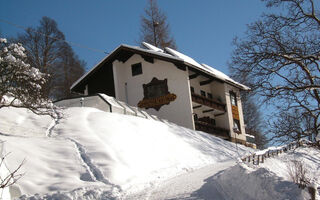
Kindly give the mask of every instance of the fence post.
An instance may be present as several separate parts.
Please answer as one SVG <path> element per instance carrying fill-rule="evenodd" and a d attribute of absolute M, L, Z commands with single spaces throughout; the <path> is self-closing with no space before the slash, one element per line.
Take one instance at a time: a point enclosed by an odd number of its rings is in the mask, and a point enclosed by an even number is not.
<path fill-rule="evenodd" d="M 258 155 L 257 158 L 257 165 L 259 165 L 260 159 L 260 155 Z"/>
<path fill-rule="evenodd" d="M 264 159 L 265 155 L 264 153 L 262 156 L 262 161 L 260 162 L 264 163 Z"/>
<path fill-rule="evenodd" d="M 311 197 L 311 200 L 316 200 L 316 193 L 317 189 L 310 186 L 308 188 L 309 193 Z"/>

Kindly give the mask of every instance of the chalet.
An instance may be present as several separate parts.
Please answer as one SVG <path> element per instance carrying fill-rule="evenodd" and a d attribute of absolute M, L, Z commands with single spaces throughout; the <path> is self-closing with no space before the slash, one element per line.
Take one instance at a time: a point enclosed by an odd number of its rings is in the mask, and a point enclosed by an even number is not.
<path fill-rule="evenodd" d="M 90 95 L 98 93 L 104 93 L 128 104 L 142 109 L 151 114 L 188 128 L 203 131 L 220 137 L 224 139 L 245 144 L 247 140 L 241 103 L 240 90 L 249 90 L 250 88 L 235 81 L 223 73 L 205 64 L 200 64 L 190 57 L 170 48 L 160 49 L 147 43 L 143 43 L 144 48 L 126 45 L 121 45 L 114 50 L 82 77 L 74 83 L 71 87 L 72 92 L 84 95 Z"/>

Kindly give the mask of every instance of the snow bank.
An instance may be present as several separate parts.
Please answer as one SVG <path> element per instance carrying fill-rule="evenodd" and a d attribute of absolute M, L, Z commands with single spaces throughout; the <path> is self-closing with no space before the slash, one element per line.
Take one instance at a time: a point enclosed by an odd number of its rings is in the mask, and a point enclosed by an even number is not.
<path fill-rule="evenodd" d="M 291 179 L 288 173 L 288 165 L 290 165 L 292 161 L 300 161 L 303 165 L 307 172 L 307 177 L 310 178 L 312 183 L 318 185 L 320 185 L 320 150 L 315 148 L 301 147 L 300 147 L 288 153 L 272 158 L 266 160 L 266 162 L 261 164 L 260 166 L 265 168 L 275 173 L 286 180 L 290 180 Z"/>
<path fill-rule="evenodd" d="M 82 107 L 84 108 L 71 108 L 64 110 L 64 117 L 51 127 L 53 120 L 46 116 L 38 116 L 23 109 L 8 108 L 0 110 L 1 121 L 0 126 L 0 139 L 5 141 L 5 152 L 12 152 L 11 159 L 7 161 L 8 167 L 14 167 L 25 158 L 28 162 L 21 168 L 25 175 L 18 184 L 23 194 L 27 194 L 21 199 L 26 199 L 32 194 L 34 198 L 55 197 L 75 197 L 79 195 L 89 195 L 87 199 L 95 199 L 96 195 L 106 195 L 111 198 L 120 198 L 119 194 L 124 195 L 136 192 L 158 182 L 199 168 L 207 165 L 238 158 L 249 149 L 238 144 L 238 150 L 234 144 L 201 132 L 197 132 L 182 127 L 136 117 L 104 112 L 96 109 Z M 49 138 L 46 133 L 50 127 Z"/>
<path fill-rule="evenodd" d="M 307 147 L 301 147 L 290 152 L 285 153 L 275 157 L 266 159 L 264 163 L 260 163 L 260 165 L 250 165 L 240 164 L 225 170 L 220 173 L 208 178 L 202 188 L 190 195 L 199 198 L 208 197 L 211 195 L 219 196 L 223 199 L 249 199 L 247 200 L 254 199 L 310 199 L 308 192 L 299 188 L 297 184 L 293 183 L 289 174 L 289 166 L 292 165 L 291 161 L 300 161 L 303 165 L 305 170 L 307 171 L 306 176 L 315 188 L 320 184 L 320 150 L 315 148 Z M 268 149 L 279 149 L 279 147 L 271 147 Z"/>
<path fill-rule="evenodd" d="M 50 124 L 51 124 L 52 120 L 50 116 L 41 116 L 37 115 L 26 109 L 22 108 L 2 108 L 0 111 L 0 134 L 4 135 L 7 134 L 11 136 L 13 135 L 20 136 L 29 136 L 35 137 L 33 136 L 38 136 L 43 137 L 45 133 Z"/>
<path fill-rule="evenodd" d="M 301 199 L 308 199 L 308 194 L 304 191 L 299 188 L 295 183 L 285 180 L 281 178 L 274 173 L 270 171 L 265 168 L 261 168 L 254 170 L 242 165 L 236 165 L 206 180 L 206 184 L 203 185 L 201 189 L 197 191 L 194 195 L 197 195 L 197 197 L 209 197 L 208 195 L 212 194 L 212 192 L 208 192 L 209 188 L 214 188 L 213 192 L 224 199 L 252 200 L 261 199 L 265 200 L 284 199 L 296 200 Z"/>

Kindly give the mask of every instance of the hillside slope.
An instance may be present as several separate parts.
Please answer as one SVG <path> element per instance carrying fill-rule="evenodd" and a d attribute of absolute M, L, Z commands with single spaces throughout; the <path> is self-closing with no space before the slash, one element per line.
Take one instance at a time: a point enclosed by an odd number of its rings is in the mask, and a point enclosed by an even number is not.
<path fill-rule="evenodd" d="M 295 150 L 267 160 L 259 166 L 241 163 L 239 158 L 253 150 L 240 145 L 234 144 L 204 133 L 190 130 L 173 124 L 169 124 L 137 117 L 103 112 L 93 108 L 71 108 L 63 110 L 63 118 L 56 121 L 47 116 L 38 116 L 25 109 L 9 108 L 0 109 L 0 135 L 2 156 L 10 152 L 6 160 L 6 166 L 10 169 L 14 169 L 26 158 L 26 162 L 20 171 L 26 174 L 17 182 L 22 195 L 19 199 L 23 200 L 52 199 L 85 199 L 89 200 L 100 199 L 194 199 L 210 200 L 215 199 L 235 199 L 239 200 L 256 199 L 284 199 L 305 200 L 311 198 L 306 190 L 302 190 L 290 180 L 288 173 L 288 164 L 293 160 L 298 160 L 303 163 L 310 179 L 316 185 L 320 185 L 320 149 L 302 147 Z"/>
<path fill-rule="evenodd" d="M 26 195 L 22 199 L 31 196 L 42 198 L 47 195 L 54 194 L 62 199 L 80 197 L 84 199 L 111 198 L 122 198 L 138 192 L 158 183 L 181 174 L 188 173 L 205 166 L 226 161 L 235 160 L 250 149 L 225 141 L 207 134 L 195 131 L 171 124 L 166 124 L 159 122 L 136 117 L 103 112 L 93 108 L 70 108 L 63 111 L 64 117 L 57 122 L 46 116 L 38 116 L 24 109 L 5 108 L 0 110 L 0 139 L 3 144 L 3 153 L 12 152 L 7 160 L 7 168 L 14 169 L 23 159 L 27 159 L 21 170 L 26 173 L 18 183 L 21 193 Z"/>

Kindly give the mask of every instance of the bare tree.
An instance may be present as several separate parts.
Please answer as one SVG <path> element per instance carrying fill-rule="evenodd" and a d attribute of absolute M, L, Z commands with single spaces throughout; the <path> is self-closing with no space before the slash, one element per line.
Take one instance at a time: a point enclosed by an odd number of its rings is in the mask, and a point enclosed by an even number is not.
<path fill-rule="evenodd" d="M 19 173 L 19 171 L 25 162 L 25 160 L 23 160 L 15 169 L 11 171 L 8 168 L 7 171 L 8 171 L 4 176 L 0 176 L 0 187 L 1 189 L 12 186 L 13 185 L 21 178 L 22 178 L 24 174 L 23 173 Z M 0 168 L 7 168 L 4 163 L 6 158 L 7 158 L 8 154 L 1 158 L 0 164 Z"/>
<path fill-rule="evenodd" d="M 61 66 L 57 69 L 61 70 L 56 72 L 57 76 L 57 77 L 54 81 L 55 86 L 54 89 L 56 96 L 56 98 L 65 98 L 70 97 L 74 94 L 71 94 L 70 88 L 73 83 L 80 77 L 84 74 L 85 70 L 84 67 L 86 63 L 78 58 L 73 51 L 71 47 L 67 44 L 60 49 L 59 56 L 61 58 L 56 65 Z"/>
<path fill-rule="evenodd" d="M 55 77 L 54 73 L 56 70 L 56 63 L 59 58 L 58 54 L 64 44 L 64 40 L 65 38 L 62 32 L 58 28 L 57 23 L 53 20 L 47 17 L 43 17 L 40 21 L 40 26 L 36 28 L 30 27 L 26 29 L 25 33 L 19 34 L 17 41 L 23 44 L 27 51 L 27 55 L 28 61 L 32 66 L 38 68 L 42 73 L 50 74 L 50 78 L 48 78 L 46 83 L 42 90 L 43 95 L 47 97 L 52 96 L 53 80 Z"/>
<path fill-rule="evenodd" d="M 170 30 L 166 15 L 158 8 L 157 1 L 155 0 L 148 0 L 148 5 L 146 9 L 145 7 L 145 15 L 141 17 L 141 27 L 140 31 L 141 31 L 140 41 L 142 42 L 144 41 L 153 45 L 160 48 L 169 47 L 175 49 L 177 48 L 176 45 L 174 38 L 170 36 Z"/>
<path fill-rule="evenodd" d="M 65 36 L 58 28 L 57 24 L 54 20 L 47 17 L 42 17 L 40 24 L 37 28 L 30 27 L 26 29 L 26 32 L 19 35 L 17 41 L 23 44 L 27 51 L 28 62 L 34 67 L 38 68 L 42 72 L 50 75 L 45 85 L 42 89 L 42 93 L 45 97 L 49 97 L 55 99 L 66 97 L 71 94 L 61 90 L 65 90 L 65 87 L 70 87 L 70 83 L 66 85 L 66 81 L 73 81 L 80 77 L 84 73 L 85 63 L 77 58 L 72 49 L 65 41 Z M 67 73 L 74 70 L 77 73 Z M 73 69 L 66 69 L 71 68 Z"/>
<path fill-rule="evenodd" d="M 309 183 L 310 185 L 310 180 L 308 172 L 306 168 L 302 162 L 297 160 L 293 160 L 287 164 L 287 166 L 288 174 L 292 181 L 297 184 L 302 188 L 304 189 Z"/>
<path fill-rule="evenodd" d="M 290 122 L 293 127 L 297 127 L 305 126 L 300 121 L 307 116 L 312 124 L 308 124 L 308 130 L 299 129 L 304 130 L 302 135 L 310 135 L 313 139 L 318 135 L 319 131 L 320 98 L 319 94 L 320 84 L 320 69 L 319 65 L 320 53 L 320 36 L 319 32 L 320 28 L 320 18 L 319 6 L 312 0 L 264 0 L 268 7 L 278 7 L 283 6 L 286 10 L 285 12 L 273 14 L 264 14 L 261 19 L 249 25 L 245 37 L 241 39 L 235 39 L 234 44 L 236 48 L 233 52 L 231 70 L 234 74 L 239 73 L 245 75 L 249 85 L 260 98 L 263 102 L 276 105 L 274 108 L 275 112 L 272 116 L 270 124 L 272 126 L 271 130 L 275 137 L 285 140 L 289 139 L 292 140 L 296 139 L 296 132 L 292 129 L 288 129 L 285 137 L 274 130 L 279 130 L 276 125 L 281 119 L 283 123 L 287 123 L 286 119 L 295 119 Z"/>
<path fill-rule="evenodd" d="M 248 93 L 243 92 L 241 100 L 244 114 L 244 122 L 246 125 L 245 129 L 247 134 L 249 134 L 255 136 L 254 142 L 256 145 L 258 149 L 265 149 L 267 145 L 268 141 L 266 137 L 264 132 L 265 128 L 264 123 L 261 117 L 262 115 L 260 111 L 258 106 L 257 106 L 255 98 Z"/>

